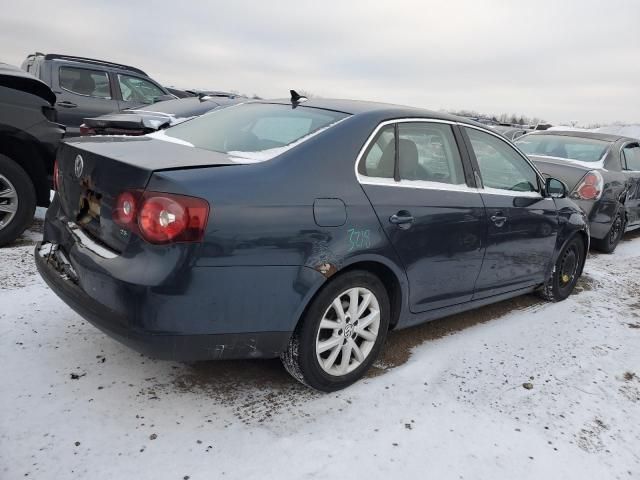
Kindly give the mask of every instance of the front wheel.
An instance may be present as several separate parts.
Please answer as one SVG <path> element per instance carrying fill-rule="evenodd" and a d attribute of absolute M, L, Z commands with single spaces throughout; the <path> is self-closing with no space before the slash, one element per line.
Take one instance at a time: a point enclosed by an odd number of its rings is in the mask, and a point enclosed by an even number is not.
<path fill-rule="evenodd" d="M 331 280 L 313 300 L 291 339 L 287 349 L 281 356 L 282 362 L 289 373 L 299 381 L 315 389 L 326 392 L 330 392 L 345 388 L 360 379 L 367 371 L 378 356 L 384 344 L 389 324 L 390 310 L 387 292 L 381 281 L 374 275 L 365 271 L 352 271 Z"/>
<path fill-rule="evenodd" d="M 550 277 L 540 291 L 541 296 L 547 300 L 555 302 L 564 300 L 571 294 L 577 282 L 583 267 L 586 256 L 586 251 L 584 242 L 580 237 L 576 236 L 567 243 L 560 253 Z"/>
<path fill-rule="evenodd" d="M 604 239 L 593 239 L 592 242 L 596 249 L 604 253 L 613 253 L 620 241 L 624 233 L 625 228 L 624 213 L 624 207 L 621 207 L 614 218 L 610 229 L 607 235 Z"/>

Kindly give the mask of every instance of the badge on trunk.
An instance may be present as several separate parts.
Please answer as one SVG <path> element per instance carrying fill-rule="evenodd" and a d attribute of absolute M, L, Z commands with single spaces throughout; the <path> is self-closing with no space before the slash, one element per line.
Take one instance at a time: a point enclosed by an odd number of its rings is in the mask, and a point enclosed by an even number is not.
<path fill-rule="evenodd" d="M 77 155 L 75 159 L 74 170 L 75 176 L 78 178 L 82 177 L 81 176 L 83 171 L 84 165 L 83 159 L 81 155 Z"/>

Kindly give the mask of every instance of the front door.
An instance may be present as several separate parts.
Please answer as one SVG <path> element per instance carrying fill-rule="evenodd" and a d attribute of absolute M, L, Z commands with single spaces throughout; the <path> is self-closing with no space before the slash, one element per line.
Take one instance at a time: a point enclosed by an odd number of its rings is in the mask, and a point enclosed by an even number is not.
<path fill-rule="evenodd" d="M 632 143 L 625 146 L 622 151 L 622 160 L 623 173 L 626 179 L 627 187 L 627 194 L 625 204 L 627 215 L 628 227 L 636 227 L 640 226 L 640 144 L 636 143 Z"/>
<path fill-rule="evenodd" d="M 451 125 L 443 123 L 412 121 L 393 123 L 383 126 L 360 160 L 358 168 L 358 177 L 375 210 L 380 222 L 406 270 L 409 282 L 409 295 L 410 309 L 415 313 L 469 301 L 472 297 L 475 282 L 480 270 L 484 253 L 485 215 L 483 203 L 477 189 L 467 185 L 462 161 Z"/>
<path fill-rule="evenodd" d="M 85 118 L 94 117 L 118 111 L 118 102 L 112 98 L 112 90 L 108 73 L 98 69 L 82 68 L 62 65 L 58 67 L 58 85 L 54 87 L 57 98 L 58 121 L 67 126 L 67 136 L 79 136 L 79 127 L 83 122 Z"/>
<path fill-rule="evenodd" d="M 464 127 L 472 159 L 482 182 L 481 196 L 487 212 L 487 247 L 484 261 L 476 286 L 474 299 L 495 295 L 543 283 L 554 252 L 558 227 L 558 219 L 554 199 L 542 196 L 542 179 L 524 156 L 500 137 L 472 127 Z"/>

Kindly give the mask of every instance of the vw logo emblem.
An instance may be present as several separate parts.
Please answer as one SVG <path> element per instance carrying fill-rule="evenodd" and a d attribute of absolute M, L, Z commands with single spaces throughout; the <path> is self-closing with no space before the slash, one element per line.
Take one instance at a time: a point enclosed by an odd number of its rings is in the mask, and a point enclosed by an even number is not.
<path fill-rule="evenodd" d="M 83 172 L 84 164 L 83 159 L 81 155 L 77 155 L 75 159 L 74 168 L 75 177 L 80 178 Z"/>

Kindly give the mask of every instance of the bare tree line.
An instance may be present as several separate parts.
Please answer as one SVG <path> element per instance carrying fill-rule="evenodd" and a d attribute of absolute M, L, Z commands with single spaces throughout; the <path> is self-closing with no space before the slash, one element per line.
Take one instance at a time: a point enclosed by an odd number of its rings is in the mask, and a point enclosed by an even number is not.
<path fill-rule="evenodd" d="M 488 114 L 479 112 L 472 110 L 466 110 L 451 110 L 447 112 L 449 113 L 460 116 L 477 118 L 491 120 L 495 122 L 519 125 L 534 125 L 546 123 L 544 119 L 536 117 L 529 117 L 525 115 L 512 113 L 512 114 L 505 113 L 497 114 Z"/>

